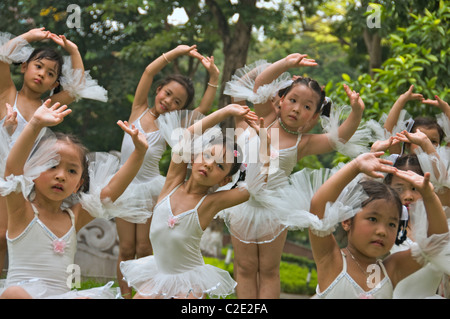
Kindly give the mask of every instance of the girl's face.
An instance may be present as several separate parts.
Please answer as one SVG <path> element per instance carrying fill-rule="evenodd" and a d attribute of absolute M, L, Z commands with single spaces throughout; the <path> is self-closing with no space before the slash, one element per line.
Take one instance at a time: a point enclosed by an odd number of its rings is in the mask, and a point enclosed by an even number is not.
<path fill-rule="evenodd" d="M 316 111 L 320 96 L 310 88 L 304 85 L 295 85 L 286 95 L 281 98 L 280 103 L 280 116 L 285 125 L 295 130 L 302 129 L 307 126 L 309 122 L 316 119 L 319 115 Z"/>
<path fill-rule="evenodd" d="M 222 145 L 213 145 L 211 148 L 198 155 L 194 161 L 192 165 L 192 177 L 196 179 L 202 185 L 211 187 L 217 185 L 222 186 L 226 184 L 230 178 L 228 175 L 232 167 L 232 163 L 227 163 L 225 154 L 225 150 Z"/>
<path fill-rule="evenodd" d="M 155 103 L 156 111 L 160 114 L 176 110 L 182 109 L 186 103 L 188 98 L 188 93 L 186 89 L 179 83 L 175 81 L 172 81 L 167 84 L 163 86 L 158 88 L 156 92 Z"/>
<path fill-rule="evenodd" d="M 432 144 L 435 148 L 439 146 L 440 144 L 440 136 L 438 130 L 435 128 L 428 128 L 420 126 L 421 127 L 417 127 L 418 129 L 428 137 Z M 408 143 L 409 147 L 409 152 L 414 152 L 419 146 L 416 144 L 412 143 Z"/>
<path fill-rule="evenodd" d="M 58 85 L 57 78 L 58 80 L 58 62 L 43 58 L 38 60 L 33 60 L 27 63 L 23 63 L 21 71 L 24 73 L 24 83 L 32 90 L 39 93 L 43 93 L 53 89 Z"/>
<path fill-rule="evenodd" d="M 36 194 L 40 193 L 47 198 L 57 201 L 62 200 L 77 192 L 83 182 L 82 178 L 83 168 L 79 150 L 71 144 L 64 142 L 58 141 L 57 144 L 60 161 L 57 165 L 42 173 L 35 181 L 35 186 Z"/>
<path fill-rule="evenodd" d="M 407 207 L 408 208 L 411 203 L 415 203 L 416 201 L 422 197 L 421 195 L 415 188 L 412 184 L 394 175 L 391 182 L 391 187 L 398 193 L 403 205 Z"/>
<path fill-rule="evenodd" d="M 353 247 L 358 253 L 369 258 L 377 258 L 388 253 L 394 244 L 397 233 L 399 222 L 399 213 L 396 205 L 391 202 L 384 199 L 378 199 L 370 202 L 357 213 L 354 218 L 343 222 L 343 227 L 348 229 L 348 245 Z"/>

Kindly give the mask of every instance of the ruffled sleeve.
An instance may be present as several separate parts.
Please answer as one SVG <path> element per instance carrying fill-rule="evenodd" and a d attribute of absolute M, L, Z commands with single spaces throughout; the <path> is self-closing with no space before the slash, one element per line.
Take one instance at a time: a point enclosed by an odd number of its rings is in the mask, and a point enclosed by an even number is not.
<path fill-rule="evenodd" d="M 70 56 L 65 56 L 63 65 L 62 70 L 62 75 L 60 81 L 60 83 L 64 91 L 66 91 L 77 101 L 83 98 L 107 102 L 108 98 L 107 95 L 107 91 L 102 87 L 98 85 L 97 80 L 93 79 L 89 73 L 89 70 L 85 70 L 83 73 L 81 69 L 73 69 L 71 60 Z"/>
<path fill-rule="evenodd" d="M 92 216 L 96 218 L 100 218 L 109 219 L 117 217 L 133 223 L 145 223 L 151 215 L 151 211 L 152 200 L 147 198 L 147 194 L 139 190 L 140 188 L 136 187 L 133 193 L 125 191 L 122 196 L 113 202 L 109 198 L 101 199 L 100 195 L 102 190 L 109 182 L 120 167 L 120 162 L 118 157 L 109 153 L 99 152 L 89 154 L 89 190 L 80 194 L 80 202 L 83 208 Z"/>
<path fill-rule="evenodd" d="M 292 77 L 287 71 L 270 83 L 259 87 L 256 93 L 253 91 L 256 77 L 264 71 L 271 64 L 264 60 L 258 60 L 252 64 L 244 66 L 244 67 L 237 70 L 230 80 L 225 84 L 224 94 L 228 95 L 234 98 L 235 101 L 248 101 L 254 104 L 260 104 L 265 102 L 277 94 L 279 90 L 286 88 L 292 84 Z"/>
<path fill-rule="evenodd" d="M 22 192 L 26 199 L 29 195 L 34 186 L 34 180 L 43 172 L 58 164 L 59 162 L 59 156 L 55 145 L 56 139 L 53 132 L 49 128 L 44 128 L 40 133 L 31 153 L 24 166 L 24 175 L 18 176 L 10 175 L 0 181 L 0 196 L 6 196 L 14 192 Z M 5 157 L 2 157 L 2 163 L 1 165 L 3 173 L 5 168 L 6 160 L 10 150 L 10 145 L 7 141 L 7 139 L 3 140 L 4 136 L 8 133 L 2 128 L 2 143 L 1 141 L 2 152 Z M 3 147 L 7 147 L 6 151 Z"/>
<path fill-rule="evenodd" d="M 445 135 L 444 138 L 445 143 L 450 143 L 450 119 L 443 113 L 441 113 L 436 116 L 436 118 L 438 123 L 441 127 L 443 130 Z"/>
<path fill-rule="evenodd" d="M 348 114 L 351 110 L 351 107 L 347 105 L 339 106 L 333 105 L 329 117 L 325 116 L 321 116 L 321 123 L 323 128 L 323 132 L 327 134 L 330 142 L 337 151 L 352 158 L 355 158 L 359 155 L 365 153 L 370 152 L 369 144 L 373 141 L 373 134 L 372 129 L 364 124 L 361 124 L 351 138 L 347 141 L 342 140 L 339 136 L 339 127 L 343 118 L 348 116 Z"/>
<path fill-rule="evenodd" d="M 450 236 L 449 232 L 427 236 L 428 224 L 427 215 L 423 201 L 419 200 L 410 207 L 410 212 L 413 237 L 415 241 L 411 246 L 411 254 L 416 261 L 422 265 L 425 265 L 429 263 L 436 269 L 448 274 L 450 271 Z"/>
<path fill-rule="evenodd" d="M 415 150 L 423 172 L 430 172 L 430 180 L 434 187 L 436 192 L 440 192 L 445 187 L 450 189 L 450 147 L 440 146 L 436 148 L 436 153 L 429 154 L 423 151 L 420 147 Z"/>
<path fill-rule="evenodd" d="M 357 177 L 342 191 L 335 202 L 328 202 L 326 205 L 324 217 L 320 220 L 320 224 L 312 224 L 310 227 L 311 232 L 317 236 L 322 237 L 328 236 L 334 232 L 340 222 L 352 218 L 361 208 L 362 202 L 368 198 L 368 196 L 359 182 L 360 179 Z"/>
<path fill-rule="evenodd" d="M 15 63 L 21 63 L 27 61 L 34 49 L 26 40 L 19 36 L 17 37 L 9 33 L 5 32 L 0 32 L 0 61 L 10 64 Z"/>
<path fill-rule="evenodd" d="M 163 137 L 172 149 L 172 153 L 180 156 L 180 160 L 186 163 L 190 163 L 192 160 L 192 156 L 202 153 L 206 149 L 217 139 L 223 138 L 222 132 L 221 128 L 217 125 L 202 132 L 195 132 L 191 134 L 188 128 L 206 116 L 196 111 L 188 111 L 184 110 L 180 111 L 168 112 L 160 115 L 156 121 L 156 123 Z"/>

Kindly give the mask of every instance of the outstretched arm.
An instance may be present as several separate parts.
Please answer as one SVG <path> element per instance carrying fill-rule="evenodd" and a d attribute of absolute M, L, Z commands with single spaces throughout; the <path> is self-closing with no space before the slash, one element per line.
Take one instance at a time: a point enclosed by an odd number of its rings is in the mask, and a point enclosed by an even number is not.
<path fill-rule="evenodd" d="M 148 107 L 148 95 L 155 76 L 166 66 L 172 61 L 177 58 L 183 55 L 186 55 L 198 58 L 201 58 L 201 55 L 197 52 L 196 45 L 190 46 L 184 45 L 180 45 L 168 52 L 163 54 L 149 64 L 142 75 L 139 83 L 136 90 L 134 99 L 132 107 L 132 117 L 134 110 L 140 114 Z"/>
<path fill-rule="evenodd" d="M 100 197 L 101 201 L 108 199 L 114 202 L 122 195 L 133 180 L 140 169 L 145 157 L 146 152 L 148 148 L 148 144 L 145 135 L 132 125 L 130 127 L 127 121 L 118 121 L 117 123 L 126 133 L 130 135 L 134 144 L 135 148 L 127 160 L 114 175 L 106 186 L 101 190 Z M 73 208 L 76 212 L 79 208 L 79 213 L 77 214 L 76 229 L 79 230 L 95 218 L 86 210 L 81 205 L 77 205 L 77 208 Z"/>
<path fill-rule="evenodd" d="M 49 38 L 53 40 L 57 44 L 65 50 L 69 54 L 71 58 L 72 68 L 74 70 L 80 70 L 83 76 L 79 77 L 81 81 L 84 81 L 84 70 L 85 72 L 83 61 L 80 53 L 76 44 L 69 40 L 63 35 L 57 35 L 50 32 Z M 69 92 L 63 90 L 63 91 L 57 93 L 50 97 L 53 102 L 59 102 L 62 104 L 69 104 L 76 100 L 75 98 L 69 94 Z"/>
<path fill-rule="evenodd" d="M 378 152 L 376 153 L 368 153 L 360 155 L 335 173 L 320 187 L 311 200 L 310 212 L 316 215 L 321 220 L 324 216 L 327 202 L 334 202 L 346 186 L 360 173 L 364 173 L 372 177 L 378 178 L 383 176 L 380 172 L 393 172 L 397 170 L 391 166 L 392 162 L 379 158 L 384 152 Z M 317 236 L 310 229 L 309 233 L 312 251 L 317 267 L 319 276 L 318 279 L 320 288 L 328 287 L 341 270 L 341 268 L 335 266 L 342 263 L 342 259 L 339 246 L 332 234 L 322 237 Z"/>
<path fill-rule="evenodd" d="M 436 100 L 429 100 L 431 99 L 422 100 L 422 103 L 426 104 L 431 105 L 438 108 L 446 115 L 449 120 L 450 118 L 450 108 L 449 104 L 436 95 L 436 97 L 435 95 Z"/>
<path fill-rule="evenodd" d="M 57 125 L 63 121 L 64 117 L 71 113 L 71 111 L 66 105 L 60 106 L 59 102 L 51 106 L 51 101 L 47 100 L 42 106 L 37 109 L 29 123 L 25 127 L 14 144 L 10 152 L 6 161 L 5 174 L 5 178 L 11 175 L 20 176 L 24 175 L 24 169 L 26 162 L 41 131 L 45 127 L 49 127 Z M 22 215 L 17 212 L 24 212 L 24 203 L 25 201 L 24 194 L 13 192 L 6 196 L 6 198 L 9 217 L 18 220 Z"/>
<path fill-rule="evenodd" d="M 257 92 L 258 88 L 266 84 L 270 83 L 276 79 L 282 74 L 292 68 L 308 66 L 315 66 L 318 64 L 312 59 L 306 59 L 307 55 L 305 54 L 294 53 L 289 55 L 286 57 L 273 63 L 257 76 L 255 80 L 254 92 Z M 276 112 L 272 106 L 271 102 L 269 99 L 266 103 L 260 104 L 255 105 L 255 110 L 258 116 L 265 118 L 266 122 L 270 123 L 274 120 L 276 116 Z"/>
<path fill-rule="evenodd" d="M 202 57 L 201 61 L 203 65 L 209 74 L 209 80 L 207 84 L 207 88 L 199 105 L 195 110 L 200 112 L 205 115 L 207 115 L 211 108 L 215 98 L 218 86 L 220 72 L 217 66 L 215 65 L 213 56 L 209 57 Z"/>

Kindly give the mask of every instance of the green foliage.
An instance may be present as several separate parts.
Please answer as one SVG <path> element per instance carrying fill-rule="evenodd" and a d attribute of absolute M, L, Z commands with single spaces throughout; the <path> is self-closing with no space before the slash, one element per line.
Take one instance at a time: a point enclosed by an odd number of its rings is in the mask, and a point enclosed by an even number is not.
<path fill-rule="evenodd" d="M 433 13 L 425 9 L 423 14 L 411 14 L 412 20 L 411 24 L 408 28 L 400 27 L 386 37 L 390 48 L 389 57 L 384 61 L 380 69 L 373 69 L 376 73 L 373 78 L 364 73 L 356 77 L 351 77 L 347 74 L 342 74 L 343 81 L 327 84 L 327 93 L 336 103 L 345 103 L 347 98 L 342 86 L 343 82 L 347 84 L 354 90 L 361 93 L 366 106 L 364 118 L 379 120 L 382 113 L 388 113 L 390 109 L 400 94 L 406 92 L 411 84 L 415 86 L 414 91 L 423 94 L 425 98 L 433 99 L 435 94 L 445 99 L 450 92 L 448 86 L 450 54 L 449 37 L 450 6 L 448 2 L 440 1 L 439 9 Z M 418 102 L 409 102 L 407 111 L 414 116 L 436 114 L 438 110 Z"/>

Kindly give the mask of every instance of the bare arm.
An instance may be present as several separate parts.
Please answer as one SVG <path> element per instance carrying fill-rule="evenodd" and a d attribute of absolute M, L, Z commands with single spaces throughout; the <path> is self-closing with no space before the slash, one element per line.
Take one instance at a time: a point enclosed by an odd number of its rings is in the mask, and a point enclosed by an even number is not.
<path fill-rule="evenodd" d="M 275 62 L 269 66 L 260 74 L 256 77 L 255 82 L 254 92 L 257 92 L 258 88 L 266 84 L 270 83 L 276 79 L 282 74 L 292 68 L 306 66 L 316 66 L 317 64 L 314 60 L 310 59 L 306 59 L 306 54 L 293 53 L 284 58 Z M 255 110 L 258 116 L 265 118 L 267 123 L 271 123 L 276 117 L 276 112 L 273 107 L 270 100 L 262 104 L 255 104 Z"/>
<path fill-rule="evenodd" d="M 214 62 L 214 56 L 210 57 L 202 57 L 201 61 L 203 65 L 209 74 L 209 82 L 208 80 L 207 88 L 199 105 L 196 109 L 198 111 L 205 115 L 207 115 L 211 108 L 215 98 L 219 82 L 219 78 L 220 72 Z"/>
<path fill-rule="evenodd" d="M 321 220 L 324 216 L 326 203 L 335 201 L 346 186 L 360 173 L 364 173 L 374 177 L 384 177 L 377 171 L 392 172 L 397 169 L 384 164 L 393 164 L 390 162 L 379 158 L 383 153 L 372 153 L 362 154 L 335 173 L 320 187 L 311 200 L 310 213 L 317 215 Z M 322 237 L 317 236 L 311 231 L 309 231 L 311 246 L 314 258 L 318 271 L 318 281 L 321 288 L 327 288 L 341 270 L 336 264 L 341 264 L 340 248 L 332 234 Z"/>
<path fill-rule="evenodd" d="M 187 55 L 199 58 L 200 54 L 196 51 L 196 45 L 190 46 L 183 45 L 179 45 L 179 46 L 166 53 L 160 56 L 149 64 L 144 71 L 142 75 L 136 90 L 134 99 L 132 107 L 132 116 L 135 110 L 139 115 L 144 109 L 148 107 L 148 95 L 155 76 L 169 63 L 175 59 L 183 55 Z M 130 119 L 131 122 L 131 116 Z"/>

